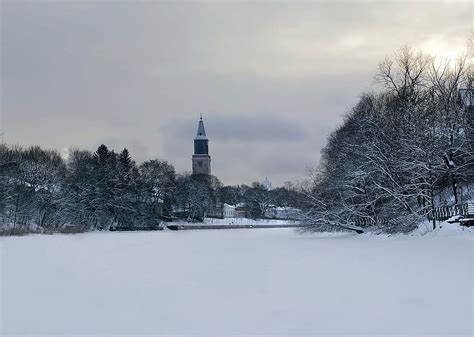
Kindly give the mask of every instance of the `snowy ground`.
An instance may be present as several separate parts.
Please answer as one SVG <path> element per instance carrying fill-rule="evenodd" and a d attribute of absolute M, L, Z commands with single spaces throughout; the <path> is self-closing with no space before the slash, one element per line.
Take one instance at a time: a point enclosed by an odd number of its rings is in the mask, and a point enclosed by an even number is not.
<path fill-rule="evenodd" d="M 0 335 L 63 336 L 144 336 L 292 336 L 399 336 L 473 336 L 473 243 L 474 234 L 451 227 L 423 236 L 397 236 L 393 237 L 345 234 L 298 235 L 292 229 L 267 229 L 100 233 L 0 238 L 1 268 L 1 290 Z"/>

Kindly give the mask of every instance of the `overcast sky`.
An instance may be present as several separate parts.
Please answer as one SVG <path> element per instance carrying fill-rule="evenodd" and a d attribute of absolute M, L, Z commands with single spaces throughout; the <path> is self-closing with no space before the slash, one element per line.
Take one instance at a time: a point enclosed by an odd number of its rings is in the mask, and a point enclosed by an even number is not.
<path fill-rule="evenodd" d="M 335 128 L 363 91 L 375 89 L 374 76 L 378 63 L 403 45 L 410 45 L 448 58 L 465 50 L 473 18 L 471 1 L 393 2 L 384 1 L 244 2 L 213 2 L 57 1 L 16 1 L 1 1 L 1 126 L 6 143 L 27 145 L 36 144 L 62 151 L 72 146 L 93 150 L 102 143 L 118 151 L 127 146 L 136 162 L 154 158 L 167 159 L 179 171 L 190 171 L 193 140 L 201 112 L 209 138 L 213 173 L 227 184 L 249 183 L 267 177 L 276 184 L 304 177 L 307 167 L 317 163 L 328 134 Z"/>

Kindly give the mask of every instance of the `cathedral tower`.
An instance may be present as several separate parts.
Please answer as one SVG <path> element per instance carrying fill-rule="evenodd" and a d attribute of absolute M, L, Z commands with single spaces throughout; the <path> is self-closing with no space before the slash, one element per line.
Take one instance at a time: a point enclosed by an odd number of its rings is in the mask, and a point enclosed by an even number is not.
<path fill-rule="evenodd" d="M 207 138 L 201 114 L 198 126 L 196 137 L 194 139 L 194 154 L 192 157 L 192 169 L 193 175 L 211 175 L 211 157 L 209 156 L 208 143 L 208 138 Z"/>

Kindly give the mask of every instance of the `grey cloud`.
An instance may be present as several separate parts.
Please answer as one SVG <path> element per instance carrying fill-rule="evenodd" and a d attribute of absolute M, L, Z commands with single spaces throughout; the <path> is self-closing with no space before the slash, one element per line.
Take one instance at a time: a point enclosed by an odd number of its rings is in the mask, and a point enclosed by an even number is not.
<path fill-rule="evenodd" d="M 211 140 L 213 171 L 226 183 L 248 183 L 266 176 L 278 183 L 304 175 L 307 164 L 316 163 L 327 136 L 363 91 L 373 89 L 373 76 L 378 62 L 401 46 L 407 44 L 442 53 L 459 50 L 465 46 L 472 20 L 469 1 L 408 2 L 404 1 L 344 1 L 247 3 L 243 2 L 115 2 L 95 1 L 68 2 L 8 1 L 1 1 L 1 44 L 2 88 L 0 126 L 5 132 L 5 140 L 10 143 L 34 144 L 61 149 L 72 146 L 94 150 L 98 143 L 109 142 L 111 147 L 128 147 L 137 161 L 157 157 L 171 161 L 179 171 L 189 170 L 192 142 L 199 113 L 203 113 Z"/>
<path fill-rule="evenodd" d="M 281 120 L 270 116 L 259 116 L 255 118 L 240 118 L 237 116 L 231 118 L 212 120 L 208 125 L 215 130 L 214 137 L 218 140 L 222 140 L 226 141 L 233 140 L 248 142 L 261 142 L 270 141 L 275 142 L 276 147 L 278 142 L 290 142 L 307 140 L 306 130 L 298 123 Z"/>
<path fill-rule="evenodd" d="M 272 141 L 276 143 L 281 142 L 299 142 L 307 140 L 306 128 L 305 130 L 301 124 L 294 121 L 289 121 L 269 115 L 267 116 L 244 117 L 234 116 L 221 116 L 213 117 L 208 120 L 204 117 L 208 137 L 214 142 L 224 142 L 237 141 L 245 143 Z M 172 139 L 185 137 L 191 140 L 196 131 L 198 121 L 182 120 L 170 126 L 175 128 L 171 135 Z"/>

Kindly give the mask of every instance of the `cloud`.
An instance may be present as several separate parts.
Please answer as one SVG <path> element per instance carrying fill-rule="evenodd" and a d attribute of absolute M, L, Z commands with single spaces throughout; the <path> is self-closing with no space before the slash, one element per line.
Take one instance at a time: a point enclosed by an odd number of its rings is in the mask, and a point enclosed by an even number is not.
<path fill-rule="evenodd" d="M 218 116 L 208 120 L 204 116 L 205 125 L 208 137 L 214 142 L 229 142 L 236 141 L 245 143 L 262 142 L 270 142 L 274 143 L 285 142 L 301 142 L 308 139 L 307 131 L 298 121 L 287 120 L 269 115 L 267 116 L 257 116 L 253 117 L 247 116 L 242 117 L 236 116 Z M 197 128 L 197 122 L 190 123 L 190 120 L 182 120 L 178 123 L 174 123 L 171 127 L 174 128 L 169 136 L 173 139 L 184 137 L 191 139 L 196 132 Z"/>
<path fill-rule="evenodd" d="M 307 164 L 316 163 L 327 136 L 341 120 L 341 116 L 355 104 L 362 91 L 371 89 L 378 62 L 405 44 L 449 56 L 465 48 L 472 21 L 470 1 L 433 1 L 429 2 L 381 1 L 262 2 L 258 3 L 232 2 L 47 2 L 1 1 L 2 127 L 5 131 L 5 141 L 27 145 L 34 144 L 60 149 L 75 146 L 94 150 L 102 141 L 118 150 L 127 146 L 137 161 L 153 158 L 168 159 L 179 171 L 190 170 L 192 143 L 199 114 L 203 112 L 211 143 L 213 172 L 226 183 L 246 183 L 269 176 L 276 184 L 304 175 Z"/>

